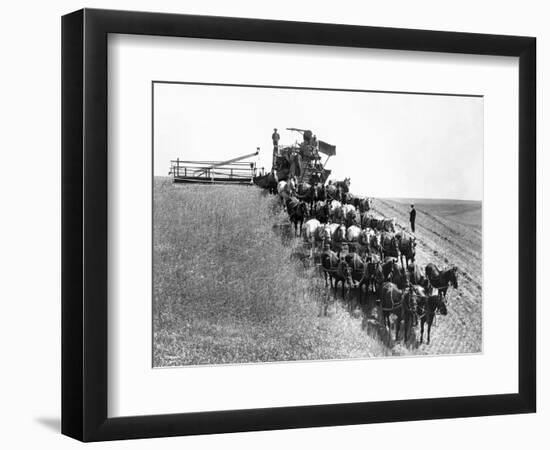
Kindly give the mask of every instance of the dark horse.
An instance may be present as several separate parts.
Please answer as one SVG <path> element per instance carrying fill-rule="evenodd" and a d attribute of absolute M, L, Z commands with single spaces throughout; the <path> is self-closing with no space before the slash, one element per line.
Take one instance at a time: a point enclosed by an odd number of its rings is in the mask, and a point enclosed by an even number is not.
<path fill-rule="evenodd" d="M 453 267 L 444 271 L 440 271 L 434 264 L 431 263 L 427 265 L 425 270 L 426 276 L 431 285 L 439 290 L 439 296 L 445 299 L 447 291 L 449 285 L 455 288 L 458 288 L 457 273 L 457 267 Z"/>
<path fill-rule="evenodd" d="M 447 315 L 447 307 L 444 299 L 439 295 L 430 295 L 426 297 L 419 297 L 417 301 L 416 312 L 421 322 L 421 330 L 420 343 L 424 342 L 423 341 L 424 326 L 427 321 L 428 326 L 427 337 L 427 344 L 430 344 L 430 337 L 431 329 L 436 312 L 438 312 L 442 315 Z"/>
<path fill-rule="evenodd" d="M 346 282 L 350 288 L 353 283 L 350 267 L 345 260 L 338 258 L 337 254 L 330 249 L 330 245 L 326 244 L 324 250 L 321 255 L 321 263 L 325 278 L 325 285 L 328 285 L 327 276 L 330 278 L 330 285 L 334 288 L 335 294 L 340 281 L 342 284 L 342 296 L 345 296 Z M 334 287 L 333 284 L 333 279 L 334 281 Z"/>
<path fill-rule="evenodd" d="M 295 232 L 295 236 L 298 236 L 298 223 L 301 236 L 303 223 L 307 216 L 307 206 L 304 202 L 299 200 L 294 197 L 287 198 L 286 207 L 289 215 L 290 221 L 294 224 Z"/>
<path fill-rule="evenodd" d="M 320 201 L 315 203 L 314 209 L 312 213 L 312 216 L 316 218 L 320 223 L 325 224 L 328 222 L 330 209 L 329 205 L 327 201 Z"/>
<path fill-rule="evenodd" d="M 269 191 L 270 194 L 277 194 L 277 187 L 279 180 L 277 174 L 273 169 L 267 176 L 266 181 L 266 186 Z"/>
<path fill-rule="evenodd" d="M 356 206 L 355 202 L 356 198 L 351 192 L 347 192 L 342 195 L 342 203 L 345 204 L 350 204 L 354 206 Z"/>
<path fill-rule="evenodd" d="M 382 258 L 385 258 L 389 256 L 393 257 L 398 258 L 400 257 L 399 244 L 398 240 L 395 234 L 387 231 L 383 231 L 380 235 L 380 243 Z"/>
<path fill-rule="evenodd" d="M 398 246 L 400 253 L 400 257 L 402 266 L 408 267 L 409 263 L 415 261 L 416 251 L 416 238 L 412 234 L 402 231 L 395 235 L 398 242 Z M 405 263 L 404 265 L 403 259 L 405 259 Z"/>
<path fill-rule="evenodd" d="M 326 194 L 327 200 L 336 200 L 341 202 L 343 199 L 343 195 L 342 188 L 338 187 L 334 184 L 329 183 L 326 187 Z"/>
<path fill-rule="evenodd" d="M 405 288 L 407 285 L 409 280 L 407 271 L 400 266 L 395 259 L 391 257 L 387 257 L 384 261 L 382 265 L 382 269 L 383 275 L 385 280 L 391 281 L 395 284 L 401 289 Z"/>
<path fill-rule="evenodd" d="M 332 183 L 332 184 L 336 186 L 336 188 L 340 189 L 342 194 L 347 194 L 349 191 L 350 186 L 351 182 L 350 178 L 346 178 L 342 181 L 336 181 Z"/>
<path fill-rule="evenodd" d="M 404 322 L 404 340 L 406 341 L 413 322 L 413 316 L 415 308 L 415 294 L 412 285 L 408 285 L 405 289 L 401 290 L 393 282 L 384 282 L 381 288 L 381 306 L 383 318 L 383 323 L 389 332 L 390 329 L 390 315 L 393 314 L 396 316 L 396 322 L 395 341 L 399 340 L 399 333 L 402 319 Z"/>
<path fill-rule="evenodd" d="M 364 279 L 364 274 L 366 271 L 366 264 L 364 260 L 356 253 L 354 249 L 350 249 L 350 252 L 345 255 L 344 258 L 346 262 L 349 266 L 351 271 L 352 279 L 355 281 L 360 283 L 359 288 L 364 284 L 366 284 L 366 279 Z"/>
<path fill-rule="evenodd" d="M 366 260 L 366 274 L 365 272 L 366 280 L 366 289 L 368 294 L 370 288 L 374 292 L 377 297 L 380 293 L 380 289 L 384 281 L 384 277 L 383 273 L 382 266 L 379 256 L 375 254 L 367 255 Z"/>
<path fill-rule="evenodd" d="M 298 184 L 296 196 L 301 200 L 306 202 L 309 206 L 310 213 L 313 213 L 313 207 L 315 202 L 324 200 L 326 198 L 325 189 L 324 185 L 320 183 L 315 184 L 311 184 L 304 182 Z"/>
<path fill-rule="evenodd" d="M 372 205 L 372 201 L 371 198 L 367 197 L 362 198 L 358 197 L 354 197 L 354 206 L 356 206 L 361 214 L 363 214 L 367 212 L 371 209 Z"/>
<path fill-rule="evenodd" d="M 363 290 L 363 286 L 366 286 L 366 294 L 368 300 L 368 294 L 371 287 L 373 292 L 378 293 L 380 284 L 384 281 L 383 278 L 380 261 L 377 257 L 373 258 L 369 257 L 366 259 L 361 258 L 355 250 L 355 246 L 350 245 L 350 252 L 344 256 L 344 258 L 350 269 L 352 278 L 359 290 L 359 302 L 362 302 Z"/>

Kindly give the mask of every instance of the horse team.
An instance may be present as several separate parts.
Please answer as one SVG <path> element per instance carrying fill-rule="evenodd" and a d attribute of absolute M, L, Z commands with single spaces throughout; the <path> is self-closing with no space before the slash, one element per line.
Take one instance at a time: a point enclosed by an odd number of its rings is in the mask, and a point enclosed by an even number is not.
<path fill-rule="evenodd" d="M 295 236 L 302 236 L 304 243 L 310 250 L 310 258 L 317 257 L 327 286 L 329 285 L 336 290 L 340 282 L 343 296 L 353 287 L 359 289 L 360 300 L 364 287 L 367 294 L 373 293 L 382 311 L 383 325 L 390 331 L 390 316 L 395 315 L 395 340 L 398 340 L 402 321 L 404 326 L 403 336 L 406 342 L 413 326 L 420 320 L 420 343 L 423 342 L 424 328 L 427 323 L 427 341 L 429 345 L 431 328 L 436 314 L 447 315 L 446 293 L 449 286 L 458 287 L 456 266 L 442 271 L 430 262 L 423 271 L 415 262 L 416 250 L 416 236 L 403 229 L 396 231 L 396 220 L 373 214 L 372 199 L 352 195 L 349 191 L 350 179 L 327 183 L 299 183 L 292 177 L 287 181 L 278 182 L 276 190 L 293 225 Z"/>

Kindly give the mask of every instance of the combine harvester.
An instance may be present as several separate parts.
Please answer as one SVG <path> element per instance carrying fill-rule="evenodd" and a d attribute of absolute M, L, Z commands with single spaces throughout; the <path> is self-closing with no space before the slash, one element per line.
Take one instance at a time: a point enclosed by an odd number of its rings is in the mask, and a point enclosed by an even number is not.
<path fill-rule="evenodd" d="M 191 161 L 178 159 L 170 161 L 170 174 L 174 183 L 225 184 L 251 185 L 255 184 L 263 188 L 270 188 L 275 180 L 273 173 L 277 176 L 276 180 L 281 181 L 286 180 L 291 176 L 295 176 L 298 182 L 317 183 L 326 183 L 331 171 L 325 168 L 330 157 L 336 155 L 336 147 L 323 141 L 318 141 L 311 131 L 297 128 L 286 128 L 301 135 L 302 141 L 289 145 L 281 145 L 273 148 L 272 168 L 270 173 L 265 174 L 263 168 L 258 171 L 257 160 L 260 151 L 259 147 L 255 152 L 223 161 Z M 321 153 L 327 156 L 324 162 L 321 161 Z"/>
<path fill-rule="evenodd" d="M 269 174 L 254 177 L 254 183 L 263 188 L 272 188 L 274 182 L 287 180 L 290 176 L 294 175 L 298 182 L 306 182 L 311 184 L 318 183 L 325 183 L 330 175 L 331 171 L 325 168 L 330 157 L 336 155 L 336 147 L 325 142 L 316 139 L 311 130 L 300 129 L 296 128 L 288 128 L 286 129 L 300 134 L 302 138 L 302 142 L 297 141 L 291 145 L 280 145 L 273 148 L 272 170 Z M 327 156 L 326 160 L 322 163 L 320 153 Z M 272 175 L 276 173 L 276 178 Z"/>

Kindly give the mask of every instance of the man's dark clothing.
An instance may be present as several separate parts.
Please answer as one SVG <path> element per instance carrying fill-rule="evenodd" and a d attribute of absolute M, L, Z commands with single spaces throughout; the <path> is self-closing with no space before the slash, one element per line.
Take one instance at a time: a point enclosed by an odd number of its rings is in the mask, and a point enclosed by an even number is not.
<path fill-rule="evenodd" d="M 410 218 L 411 230 L 414 234 L 415 230 L 415 227 L 416 211 L 413 207 L 410 212 Z"/>
<path fill-rule="evenodd" d="M 280 135 L 276 132 L 275 131 L 272 135 L 272 138 L 273 144 L 275 147 L 278 146 L 278 143 L 280 139 Z"/>

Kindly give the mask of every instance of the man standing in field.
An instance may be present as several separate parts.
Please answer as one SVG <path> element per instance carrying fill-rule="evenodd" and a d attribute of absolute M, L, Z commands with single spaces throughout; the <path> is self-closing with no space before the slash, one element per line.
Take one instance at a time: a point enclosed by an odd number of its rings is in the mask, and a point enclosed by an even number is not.
<path fill-rule="evenodd" d="M 415 204 L 411 204 L 410 219 L 411 230 L 414 234 L 415 232 L 415 227 L 416 211 L 414 205 Z"/>
<path fill-rule="evenodd" d="M 280 135 L 278 133 L 276 128 L 274 128 L 274 131 L 272 135 L 273 146 L 274 148 L 274 153 L 278 154 L 278 144 L 280 139 Z"/>

